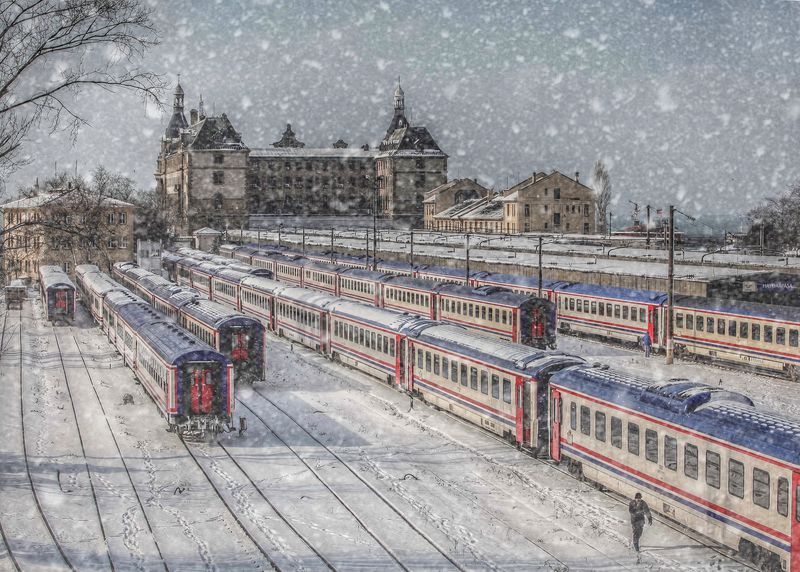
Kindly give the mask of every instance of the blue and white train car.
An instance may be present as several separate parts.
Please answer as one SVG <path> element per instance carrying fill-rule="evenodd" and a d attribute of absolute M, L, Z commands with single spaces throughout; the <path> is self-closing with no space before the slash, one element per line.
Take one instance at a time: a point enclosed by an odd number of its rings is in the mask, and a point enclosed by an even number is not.
<path fill-rule="evenodd" d="M 520 293 L 539 296 L 539 281 L 536 277 L 502 273 L 478 272 L 471 277 L 470 283 L 475 286 L 488 285 L 502 287 Z M 554 300 L 554 290 L 569 284 L 568 282 L 555 280 L 544 279 L 542 282 L 541 297 Z"/>
<path fill-rule="evenodd" d="M 584 362 L 581 358 L 556 352 L 549 352 L 489 337 L 456 325 L 425 321 L 411 324 L 404 329 L 408 346 L 402 352 L 407 357 L 407 390 L 417 392 L 426 400 L 509 440 L 542 455 L 548 454 L 549 436 L 547 421 L 548 380 L 551 374 L 559 369 Z"/>
<path fill-rule="evenodd" d="M 62 321 L 70 324 L 75 318 L 76 290 L 75 286 L 63 269 L 57 266 L 44 265 L 39 267 L 39 281 L 41 296 L 46 314 L 46 319 L 54 323 Z"/>
<path fill-rule="evenodd" d="M 329 355 L 329 330 L 328 326 L 329 312 L 329 307 L 340 299 L 328 294 L 300 288 L 287 287 L 278 291 L 275 295 L 273 313 L 274 331 L 279 335 L 288 339 L 296 341 L 325 355 Z M 247 280 L 264 280 L 259 277 Z"/>
<path fill-rule="evenodd" d="M 103 302 L 106 295 L 111 292 L 123 289 L 124 287 L 115 281 L 108 275 L 99 271 L 98 266 L 88 264 L 86 265 L 80 265 L 76 267 L 76 275 L 79 289 L 80 289 L 83 303 L 90 312 L 93 318 L 104 332 L 107 328 Z"/>
<path fill-rule="evenodd" d="M 564 369 L 550 378 L 551 458 L 568 462 L 572 471 L 631 498 L 639 491 L 652 508 L 706 536 L 735 549 L 770 570 L 800 570 L 800 423 L 756 409 L 748 397 L 683 379 L 658 382 L 606 369 L 583 366 Z"/>

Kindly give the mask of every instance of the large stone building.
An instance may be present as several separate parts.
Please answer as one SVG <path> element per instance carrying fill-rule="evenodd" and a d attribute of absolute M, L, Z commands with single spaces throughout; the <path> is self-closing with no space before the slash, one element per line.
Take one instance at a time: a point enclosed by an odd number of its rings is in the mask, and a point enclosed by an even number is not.
<path fill-rule="evenodd" d="M 405 115 L 404 94 L 399 84 L 394 96 L 394 114 L 388 130 L 377 151 L 365 146 L 351 148 L 341 138 L 329 147 L 307 147 L 288 125 L 280 140 L 265 148 L 249 148 L 224 113 L 218 117 L 206 117 L 201 100 L 197 110 L 191 110 L 189 122 L 184 116 L 184 92 L 179 83 L 174 94 L 173 114 L 162 139 L 155 175 L 158 193 L 175 221 L 175 234 L 186 235 L 203 226 L 219 228 L 244 225 L 249 214 L 262 214 L 292 217 L 324 217 L 370 213 L 375 199 L 379 217 L 416 224 L 421 223 L 423 216 L 422 203 L 425 192 L 447 180 L 447 155 L 441 150 L 425 127 L 411 126 Z"/>
<path fill-rule="evenodd" d="M 49 192 L 40 192 L 34 196 L 13 201 L 1 206 L 3 219 L 3 275 L 6 281 L 19 277 L 35 280 L 41 265 L 58 265 L 73 275 L 75 266 L 88 263 L 96 264 L 108 272 L 115 262 L 134 260 L 134 225 L 135 205 L 108 197 L 97 199 L 62 189 L 55 189 Z"/>
<path fill-rule="evenodd" d="M 499 232 L 513 234 L 525 232 L 546 232 L 572 234 L 592 234 L 596 233 L 595 220 L 596 201 L 594 191 L 580 182 L 578 172 L 573 179 L 557 171 L 548 174 L 539 172 L 508 189 L 496 194 L 469 180 L 452 181 L 428 192 L 425 199 L 426 206 L 424 224 L 426 229 L 434 230 L 464 232 Z"/>

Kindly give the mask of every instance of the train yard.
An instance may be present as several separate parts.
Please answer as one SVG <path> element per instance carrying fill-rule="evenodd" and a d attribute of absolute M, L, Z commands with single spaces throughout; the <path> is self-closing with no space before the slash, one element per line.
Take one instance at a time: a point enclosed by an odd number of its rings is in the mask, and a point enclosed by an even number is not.
<path fill-rule="evenodd" d="M 645 538 L 645 551 L 639 564 L 629 545 L 626 507 L 619 501 L 448 416 L 305 349 L 271 337 L 268 382 L 237 390 L 236 416 L 246 416 L 249 426 L 244 438 L 229 432 L 212 441 L 186 442 L 166 431 L 155 407 L 83 308 L 78 307 L 76 325 L 54 327 L 42 320 L 38 300 L 4 314 L 2 379 L 12 398 L 4 401 L 5 454 L 11 459 L 0 500 L 4 557 L 0 563 L 10 569 L 184 569 L 189 562 L 196 569 L 434 569 L 653 570 L 744 569 L 725 549 L 706 546 L 663 524 Z"/>

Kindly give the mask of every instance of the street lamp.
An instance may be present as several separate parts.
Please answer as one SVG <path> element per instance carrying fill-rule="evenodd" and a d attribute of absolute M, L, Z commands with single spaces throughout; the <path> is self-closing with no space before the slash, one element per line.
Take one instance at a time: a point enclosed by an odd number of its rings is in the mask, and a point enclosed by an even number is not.
<path fill-rule="evenodd" d="M 278 244 L 279 250 L 282 246 L 282 236 L 281 236 L 283 225 L 282 223 L 279 223 L 278 228 Z"/>

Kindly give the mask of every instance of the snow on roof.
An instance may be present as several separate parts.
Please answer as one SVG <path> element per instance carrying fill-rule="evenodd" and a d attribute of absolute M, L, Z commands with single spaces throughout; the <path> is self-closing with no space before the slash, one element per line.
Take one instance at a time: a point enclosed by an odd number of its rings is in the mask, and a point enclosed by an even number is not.
<path fill-rule="evenodd" d="M 192 234 L 195 235 L 213 235 L 215 236 L 223 234 L 219 231 L 208 227 L 204 227 L 200 229 L 199 229 Z"/>
<path fill-rule="evenodd" d="M 59 203 L 70 198 L 72 191 L 58 190 L 51 192 L 42 192 L 32 197 L 25 197 L 0 205 L 2 209 L 13 208 L 36 208 Z M 101 206 L 107 206 L 124 207 L 126 206 L 133 207 L 134 205 L 130 203 L 109 197 L 103 197 L 101 201 Z"/>
<path fill-rule="evenodd" d="M 358 158 L 371 159 L 376 155 L 376 151 L 372 150 L 364 150 L 360 148 L 311 148 L 282 147 L 278 148 L 264 148 L 252 149 L 250 153 L 250 158 L 290 158 L 294 157 L 299 158 L 329 158 L 352 159 Z"/>

